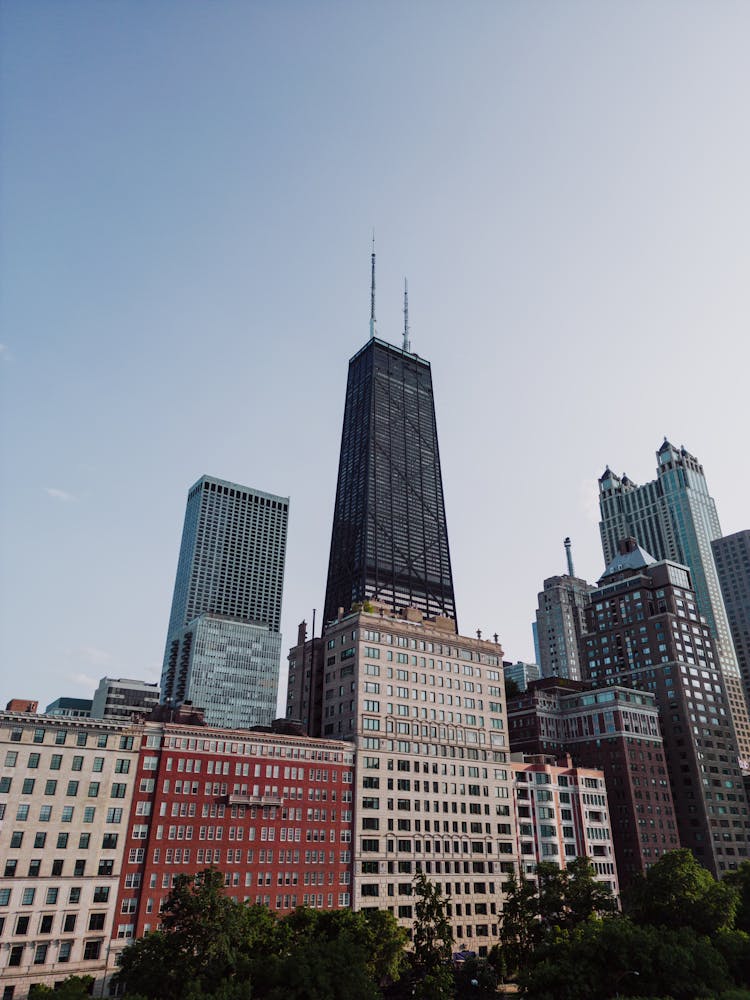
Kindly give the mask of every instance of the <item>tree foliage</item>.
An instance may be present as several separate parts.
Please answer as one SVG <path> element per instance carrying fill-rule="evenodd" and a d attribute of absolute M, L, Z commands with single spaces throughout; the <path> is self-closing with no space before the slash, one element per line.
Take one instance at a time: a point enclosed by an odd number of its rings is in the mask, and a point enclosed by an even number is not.
<path fill-rule="evenodd" d="M 90 976 L 70 976 L 54 988 L 49 987 L 43 984 L 32 984 L 29 990 L 29 1000 L 41 1000 L 48 997 L 54 997 L 58 1000 L 88 1000 L 91 994 L 91 990 L 94 983 L 94 978 Z"/>
<path fill-rule="evenodd" d="M 138 995 L 149 1000 L 280 1000 L 288 998 L 319 1000 L 369 1000 L 379 995 L 378 985 L 399 978 L 406 934 L 389 912 L 320 911 L 301 907 L 280 920 L 266 907 L 239 904 L 223 894 L 223 874 L 211 868 L 194 877 L 181 877 L 168 898 L 162 916 L 162 928 L 135 942 L 123 953 L 119 978 L 129 996 Z"/>
<path fill-rule="evenodd" d="M 723 882 L 735 890 L 737 894 L 737 909 L 735 915 L 735 929 L 750 933 L 750 861 L 744 861 L 736 871 L 726 873 L 723 878 Z"/>
<path fill-rule="evenodd" d="M 413 966 L 415 974 L 415 985 L 414 996 L 426 1000 L 446 1000 L 453 995 L 453 972 L 451 963 L 453 940 L 452 928 L 447 915 L 447 901 L 436 886 L 426 878 L 425 873 L 420 873 L 415 877 L 414 890 L 416 896 L 413 935 Z"/>
<path fill-rule="evenodd" d="M 699 934 L 712 935 L 721 929 L 732 927 L 738 902 L 738 893 L 727 881 L 717 882 L 708 870 L 701 866 L 689 850 L 679 849 L 666 853 L 636 881 L 626 899 L 626 911 L 636 923 L 658 926 L 691 928 Z"/>

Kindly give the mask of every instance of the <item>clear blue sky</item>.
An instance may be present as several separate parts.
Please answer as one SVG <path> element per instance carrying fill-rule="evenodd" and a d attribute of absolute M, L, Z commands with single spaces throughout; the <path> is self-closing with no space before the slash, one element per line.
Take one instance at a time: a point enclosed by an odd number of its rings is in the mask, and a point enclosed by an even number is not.
<path fill-rule="evenodd" d="M 654 478 L 656 449 L 665 434 L 701 458 L 726 532 L 750 527 L 747 459 L 750 280 L 750 6 L 745 2 L 352 2 L 5 0 L 0 8 L 0 212 L 2 480 L 0 698 L 88 696 L 101 675 L 159 678 L 187 489 L 203 472 L 292 497 L 283 623 L 286 647 L 323 597 L 348 359 L 367 338 L 370 230 L 378 232 L 378 325 L 383 338 L 399 341 L 402 277 L 409 278 L 413 349 L 432 362 L 460 627 L 499 633 L 508 659 L 532 658 L 530 623 L 544 577 L 564 570 L 563 537 L 572 536 L 577 573 L 595 580 L 603 568 L 597 528 L 596 480 L 606 463 L 639 482 Z"/>

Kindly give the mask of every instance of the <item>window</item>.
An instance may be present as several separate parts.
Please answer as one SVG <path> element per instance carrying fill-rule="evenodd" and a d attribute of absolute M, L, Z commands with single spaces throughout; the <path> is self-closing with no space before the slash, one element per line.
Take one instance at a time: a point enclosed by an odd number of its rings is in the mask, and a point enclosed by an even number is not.
<path fill-rule="evenodd" d="M 107 850 L 116 849 L 118 840 L 118 834 L 104 834 L 102 841 L 102 849 Z"/>
<path fill-rule="evenodd" d="M 59 946 L 58 957 L 58 962 L 69 962 L 72 946 L 72 941 L 62 941 Z"/>
<path fill-rule="evenodd" d="M 41 865 L 41 859 L 33 859 L 29 862 L 28 877 L 38 877 L 40 873 Z"/>
<path fill-rule="evenodd" d="M 93 895 L 93 902 L 98 903 L 107 902 L 109 897 L 109 887 L 105 886 L 96 886 Z"/>
<path fill-rule="evenodd" d="M 53 779 L 48 779 L 45 784 L 45 795 L 52 796 L 56 794 L 57 785 L 57 781 Z"/>
<path fill-rule="evenodd" d="M 36 888 L 24 888 L 22 895 L 22 905 L 33 905 L 35 896 Z"/>
<path fill-rule="evenodd" d="M 42 728 L 35 728 L 33 739 L 34 743 L 44 743 L 45 730 Z"/>
<path fill-rule="evenodd" d="M 106 748 L 108 743 L 108 734 L 100 734 L 97 738 L 97 748 Z"/>
<path fill-rule="evenodd" d="M 17 936 L 27 935 L 30 920 L 30 916 L 19 916 L 16 921 L 15 934 Z"/>
<path fill-rule="evenodd" d="M 98 773 L 103 771 L 104 759 L 103 757 L 94 757 L 92 771 Z"/>
<path fill-rule="evenodd" d="M 58 888 L 54 887 L 50 887 L 47 891 L 46 899 L 45 901 L 46 905 L 53 905 L 57 903 L 58 899 L 59 892 Z"/>
<path fill-rule="evenodd" d="M 129 773 L 130 765 L 130 760 L 125 758 L 120 758 L 116 760 L 115 773 L 121 773 L 125 774 Z"/>
<path fill-rule="evenodd" d="M 72 806 L 63 806 L 61 820 L 64 823 L 69 823 L 73 821 L 74 807 Z"/>
<path fill-rule="evenodd" d="M 77 755 L 73 757 L 72 766 L 72 771 L 81 771 L 83 766 L 83 756 Z"/>
<path fill-rule="evenodd" d="M 122 817 L 122 808 L 108 808 L 106 816 L 106 822 L 109 824 L 115 824 L 120 822 Z"/>
<path fill-rule="evenodd" d="M 85 941 L 83 959 L 86 960 L 94 960 L 99 958 L 101 949 L 101 940 L 94 940 L 90 941 Z"/>
<path fill-rule="evenodd" d="M 85 747 L 87 744 L 87 733 L 77 733 L 76 745 L 79 747 Z"/>
<path fill-rule="evenodd" d="M 34 965 L 43 965 L 46 961 L 48 946 L 45 942 L 45 944 L 38 944 L 36 947 L 34 957 Z"/>
<path fill-rule="evenodd" d="M 29 804 L 20 804 L 17 809 L 16 818 L 17 821 L 22 822 L 26 821 L 28 819 L 29 811 Z"/>
<path fill-rule="evenodd" d="M 72 780 L 68 782 L 66 794 L 69 796 L 77 796 L 79 787 L 79 781 L 75 780 Z"/>
<path fill-rule="evenodd" d="M 47 834 L 44 832 L 38 832 L 35 834 L 34 847 L 35 848 L 41 849 L 45 847 L 46 840 Z"/>
<path fill-rule="evenodd" d="M 88 791 L 87 793 L 88 797 L 98 797 L 99 794 L 100 784 L 99 782 L 90 782 L 88 787 Z"/>
<path fill-rule="evenodd" d="M 59 833 L 57 839 L 57 843 L 56 845 L 58 849 L 65 849 L 68 844 L 69 833 Z"/>
<path fill-rule="evenodd" d="M 76 914 L 68 914 L 64 917 L 63 928 L 63 932 L 72 932 L 75 930 L 76 922 Z"/>
<path fill-rule="evenodd" d="M 40 934 L 49 934 L 52 932 L 53 918 L 53 914 L 46 914 L 42 916 L 40 924 Z"/>
<path fill-rule="evenodd" d="M 126 794 L 127 785 L 124 783 L 114 783 L 112 786 L 111 797 L 116 798 L 125 798 Z"/>
<path fill-rule="evenodd" d="M 105 922 L 105 913 L 92 913 L 90 916 L 88 930 L 103 930 Z"/>
<path fill-rule="evenodd" d="M 35 783 L 35 779 L 31 778 L 26 778 L 23 782 L 22 790 L 22 794 L 27 795 L 32 795 L 34 790 Z"/>
<path fill-rule="evenodd" d="M 83 823 L 93 823 L 95 816 L 95 807 L 89 806 L 85 806 L 83 813 Z"/>
<path fill-rule="evenodd" d="M 88 849 L 90 842 L 90 833 L 83 833 L 79 835 L 79 849 Z"/>
<path fill-rule="evenodd" d="M 23 832 L 16 831 L 11 834 L 10 849 L 16 849 L 21 847 L 23 838 Z"/>
<path fill-rule="evenodd" d="M 41 822 L 49 822 L 51 817 L 52 807 L 48 805 L 44 805 L 40 807 L 39 820 Z"/>
<path fill-rule="evenodd" d="M 24 947 L 23 945 L 16 945 L 11 947 L 8 965 L 10 967 L 17 967 L 21 965 L 21 963 Z"/>
<path fill-rule="evenodd" d="M 52 863 L 52 867 L 51 872 L 52 876 L 62 876 L 63 872 L 63 861 L 60 859 L 55 859 Z"/>
<path fill-rule="evenodd" d="M 51 758 L 50 769 L 55 770 L 60 770 L 63 758 L 61 754 L 53 754 Z"/>
<path fill-rule="evenodd" d="M 82 877 L 85 873 L 85 867 L 86 863 L 85 860 L 79 859 L 74 862 L 74 876 L 78 877 Z"/>
<path fill-rule="evenodd" d="M 16 872 L 17 866 L 17 859 L 10 859 L 6 860 L 4 872 L 4 877 L 14 877 Z"/>
<path fill-rule="evenodd" d="M 55 734 L 55 741 L 54 741 L 56 745 L 64 745 L 66 741 L 66 736 L 67 734 L 65 730 L 57 730 Z"/>
<path fill-rule="evenodd" d="M 9 905 L 10 897 L 10 889 L 6 888 L 0 890 L 0 906 L 5 906 Z"/>
<path fill-rule="evenodd" d="M 70 889 L 69 898 L 69 902 L 74 903 L 79 903 L 80 901 L 81 887 L 74 887 Z"/>
<path fill-rule="evenodd" d="M 8 793 L 11 788 L 12 779 L 8 776 L 0 778 L 0 793 Z"/>
<path fill-rule="evenodd" d="M 110 859 L 99 861 L 97 873 L 100 876 L 112 876 L 114 861 Z"/>

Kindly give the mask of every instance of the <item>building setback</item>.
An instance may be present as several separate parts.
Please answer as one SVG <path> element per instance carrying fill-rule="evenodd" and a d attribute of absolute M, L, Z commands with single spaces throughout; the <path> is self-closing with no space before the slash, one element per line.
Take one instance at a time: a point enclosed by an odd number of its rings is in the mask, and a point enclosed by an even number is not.
<path fill-rule="evenodd" d="M 563 869 L 575 858 L 585 856 L 591 859 L 596 872 L 596 879 L 606 885 L 615 895 L 619 892 L 605 780 L 601 770 L 573 766 L 571 759 L 560 760 L 544 755 L 528 756 L 513 753 L 510 764 L 515 783 L 514 804 L 518 836 L 518 846 L 523 873 L 528 877 L 533 877 L 539 862 L 551 862 Z"/>
<path fill-rule="evenodd" d="M 95 978 L 94 995 L 105 995 L 105 970 L 108 959 L 140 738 L 139 726 L 108 721 L 5 713 L 0 714 L 0 944 L 0 976 L 4 999 L 25 997 L 32 983 L 51 985 L 73 975 L 91 975 Z"/>
<path fill-rule="evenodd" d="M 712 541 L 712 548 L 724 602 L 744 688 L 746 699 L 750 700 L 750 530 L 744 530 Z"/>
<path fill-rule="evenodd" d="M 547 679 L 531 684 L 528 691 L 508 701 L 509 735 L 511 751 L 556 756 L 568 754 L 576 766 L 600 769 L 604 776 L 608 794 L 611 827 L 620 888 L 626 887 L 667 851 L 679 848 L 674 808 L 655 697 L 651 692 L 618 687 L 591 689 L 588 683 L 563 680 Z"/>
<path fill-rule="evenodd" d="M 87 718 L 91 717 L 92 700 L 67 697 L 59 697 L 49 704 L 45 710 L 45 714 L 61 717 L 80 718 Z M 36 706 L 32 711 L 36 712 Z"/>
<path fill-rule="evenodd" d="M 600 529 L 605 565 L 609 565 L 616 558 L 620 541 L 631 536 L 658 560 L 667 560 L 689 567 L 699 615 L 704 616 L 714 638 L 735 731 L 741 767 L 750 771 L 750 718 L 712 551 L 712 541 L 722 535 L 715 503 L 709 492 L 703 468 L 699 461 L 684 448 L 676 448 L 666 438 L 657 452 L 657 478 L 639 487 L 626 476 L 620 478 L 607 467 L 599 481 Z"/>
<path fill-rule="evenodd" d="M 737 757 L 737 745 L 719 660 L 709 626 L 700 617 L 688 567 L 667 561 L 657 563 L 630 538 L 621 543 L 620 551 L 600 580 L 587 613 L 587 632 L 583 637 L 588 677 L 595 686 L 621 686 L 654 692 L 658 709 L 681 846 L 690 848 L 701 863 L 718 876 L 747 859 L 750 818 Z"/>
<path fill-rule="evenodd" d="M 281 645 L 280 626 L 288 515 L 288 499 L 204 475 L 189 491 L 161 680 L 161 702 L 175 706 L 187 700 L 203 706 L 209 723 L 241 728 L 270 723 L 275 713 Z"/>
<path fill-rule="evenodd" d="M 311 734 L 352 741 L 357 750 L 354 792 L 354 908 L 386 908 L 410 931 L 414 916 L 413 878 L 420 870 L 452 897 L 452 924 L 457 944 L 484 954 L 497 934 L 504 880 L 517 866 L 512 803 L 513 780 L 508 766 L 502 650 L 497 643 L 456 635 L 453 621 L 442 618 L 428 620 L 415 608 L 394 616 L 386 606 L 374 606 L 372 612 L 354 612 L 328 625 L 322 644 L 302 643 L 289 652 L 288 717 L 319 721 L 320 730 Z"/>
<path fill-rule="evenodd" d="M 178 874 L 192 875 L 213 865 L 224 873 L 226 893 L 238 901 L 264 905 L 281 916 L 300 906 L 334 909 L 351 905 L 353 782 L 353 747 L 338 741 L 313 740 L 301 735 L 259 730 L 240 732 L 178 722 L 146 722 L 143 749 L 136 772 L 132 814 L 126 837 L 114 936 L 120 949 L 131 940 L 159 927 L 161 909 Z"/>

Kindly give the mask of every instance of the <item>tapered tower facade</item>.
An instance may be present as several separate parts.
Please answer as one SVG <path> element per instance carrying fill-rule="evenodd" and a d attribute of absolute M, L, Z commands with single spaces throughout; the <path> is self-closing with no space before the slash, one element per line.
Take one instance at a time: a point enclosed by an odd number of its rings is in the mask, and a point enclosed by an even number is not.
<path fill-rule="evenodd" d="M 397 347 L 372 336 L 366 345 L 350 359 L 324 613 L 324 624 L 370 600 L 388 606 L 393 612 L 405 607 L 417 608 L 427 617 L 456 618 L 430 364 L 409 350 L 405 325 L 404 347 Z"/>

